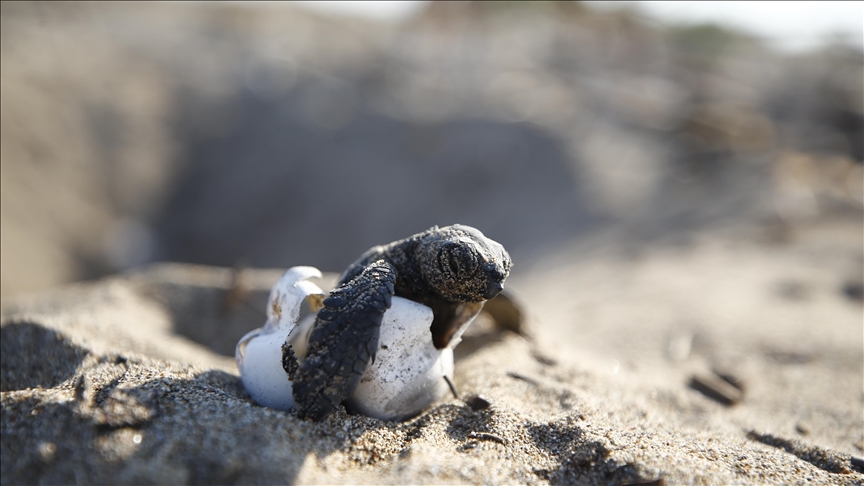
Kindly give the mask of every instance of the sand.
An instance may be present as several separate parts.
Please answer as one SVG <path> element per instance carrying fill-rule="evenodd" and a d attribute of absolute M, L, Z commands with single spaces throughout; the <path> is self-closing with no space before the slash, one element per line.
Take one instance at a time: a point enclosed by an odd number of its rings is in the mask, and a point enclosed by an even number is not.
<path fill-rule="evenodd" d="M 838 45 L 799 55 L 780 55 L 748 37 L 719 29 L 653 26 L 626 12 L 600 14 L 575 3 L 434 3 L 418 17 L 399 25 L 322 15 L 271 4 L 3 2 L 0 271 L 0 484 L 348 483 L 631 484 L 862 484 L 864 405 L 861 89 L 861 50 Z M 338 413 L 318 424 L 255 405 L 242 389 L 232 355 L 240 336 L 263 323 L 268 290 L 286 265 L 311 265 L 337 273 L 368 247 L 453 222 L 474 225 L 509 249 L 516 264 L 507 285 L 525 315 L 521 333 L 499 330 L 488 318 L 476 321 L 457 350 L 455 384 L 460 394 L 401 424 Z M 158 259 L 220 266 L 157 264 L 116 274 Z M 241 259 L 261 268 L 225 269 Z"/>
<path fill-rule="evenodd" d="M 760 229 L 733 228 L 632 247 L 623 235 L 604 234 L 563 251 L 530 268 L 515 271 L 508 285 L 526 315 L 522 334 L 499 330 L 488 317 L 475 322 L 457 352 L 455 384 L 460 394 L 401 424 L 338 412 L 319 424 L 298 419 L 293 414 L 259 407 L 243 392 L 232 357 L 234 342 L 247 330 L 262 325 L 265 296 L 281 269 L 233 269 L 161 263 L 102 280 L 2 301 L 2 484 L 124 483 L 305 484 L 391 483 L 564 484 L 862 484 L 862 386 L 862 306 L 853 284 L 860 284 L 861 255 L 860 222 L 840 219 L 796 229 L 792 238 L 778 241 Z M 701 377 L 703 394 L 692 377 Z"/>

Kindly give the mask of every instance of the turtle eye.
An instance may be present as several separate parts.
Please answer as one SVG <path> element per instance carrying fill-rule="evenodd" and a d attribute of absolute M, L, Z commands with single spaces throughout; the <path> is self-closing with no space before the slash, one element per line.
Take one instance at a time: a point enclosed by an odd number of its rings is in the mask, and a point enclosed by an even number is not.
<path fill-rule="evenodd" d="M 457 251 L 450 251 L 449 254 L 449 258 L 448 260 L 450 268 L 455 275 L 460 276 L 462 266 L 460 260 L 460 256 Z"/>
<path fill-rule="evenodd" d="M 466 280 L 472 278 L 477 272 L 479 268 L 477 256 L 468 246 L 461 245 L 453 248 L 449 253 L 449 265 L 455 275 L 462 280 Z"/>
<path fill-rule="evenodd" d="M 449 274 L 459 279 L 467 279 L 473 276 L 476 272 L 478 268 L 477 260 L 475 255 L 471 249 L 457 243 L 447 243 L 441 250 L 438 256 L 438 264 L 441 271 Z"/>
<path fill-rule="evenodd" d="M 457 275 L 459 268 L 459 264 L 458 259 L 455 254 L 455 250 L 456 244 L 450 243 L 442 247 L 438 255 L 438 266 L 440 271 L 445 274 L 450 274 Z"/>
<path fill-rule="evenodd" d="M 479 268 L 479 262 L 476 253 L 469 248 L 465 247 L 461 247 L 458 252 L 460 264 L 460 270 L 464 273 L 461 275 L 465 278 L 469 278 L 474 276 Z"/>

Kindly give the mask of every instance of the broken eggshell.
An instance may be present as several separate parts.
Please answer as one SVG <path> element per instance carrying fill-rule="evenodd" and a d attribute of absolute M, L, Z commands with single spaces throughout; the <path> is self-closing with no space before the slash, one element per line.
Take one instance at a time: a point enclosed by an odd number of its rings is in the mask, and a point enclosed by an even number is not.
<path fill-rule="evenodd" d="M 453 349 L 461 340 L 461 335 L 479 311 L 481 306 L 473 306 L 465 316 L 464 323 L 446 348 L 438 350 L 434 347 L 430 330 L 433 314 L 429 307 L 394 295 L 390 309 L 384 313 L 381 325 L 378 350 L 374 359 L 367 367 L 356 390 L 345 403 L 350 411 L 385 420 L 400 420 L 414 416 L 450 392 L 444 376 L 452 380 L 453 370 Z M 313 313 L 321 309 L 320 302 L 325 296 L 321 289 L 304 279 L 322 276 L 314 267 L 293 267 L 284 274 L 273 288 L 268 304 L 268 320 L 264 327 L 249 333 L 237 344 L 236 358 L 244 386 L 255 402 L 261 405 L 282 410 L 294 409 L 291 385 L 281 363 L 281 345 L 287 340 L 292 346 L 298 361 L 302 362 L 306 354 L 306 341 L 315 321 L 314 313 L 297 323 L 303 299 L 308 299 Z"/>
<path fill-rule="evenodd" d="M 296 329 L 301 305 L 304 299 L 310 298 L 310 308 L 318 307 L 325 294 L 319 287 L 305 279 L 323 276 L 317 268 L 300 266 L 291 268 L 284 272 L 272 289 L 268 300 L 267 311 L 267 321 L 263 327 L 249 332 L 241 338 L 235 349 L 235 358 L 244 387 L 256 403 L 271 408 L 282 410 L 290 410 L 294 408 L 291 383 L 282 366 L 282 354 L 281 347 L 291 332 Z"/>

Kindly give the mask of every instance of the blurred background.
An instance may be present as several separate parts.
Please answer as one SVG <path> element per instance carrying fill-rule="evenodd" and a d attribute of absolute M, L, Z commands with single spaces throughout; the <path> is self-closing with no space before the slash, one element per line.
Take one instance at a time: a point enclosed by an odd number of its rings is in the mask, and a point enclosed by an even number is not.
<path fill-rule="evenodd" d="M 478 2 L 120 3 L 2 3 L 0 79 L 0 219 L 2 295 L 42 290 L 67 282 L 96 278 L 157 260 L 226 266 L 283 267 L 308 264 L 337 273 L 368 248 L 439 225 L 461 223 L 475 226 L 510 250 L 519 273 L 529 271 L 542 257 L 612 229 L 633 245 L 735 223 L 763 228 L 771 238 L 783 239 L 789 228 L 833 218 L 861 228 L 864 139 L 862 2 L 689 4 L 685 3 Z"/>

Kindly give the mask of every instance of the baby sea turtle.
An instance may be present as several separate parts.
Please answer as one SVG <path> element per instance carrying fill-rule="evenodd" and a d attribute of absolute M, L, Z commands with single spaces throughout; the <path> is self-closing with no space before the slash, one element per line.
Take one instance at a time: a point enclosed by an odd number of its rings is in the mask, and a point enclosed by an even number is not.
<path fill-rule="evenodd" d="M 475 228 L 458 224 L 441 228 L 436 227 L 404 239 L 368 250 L 341 275 L 335 289 L 325 298 L 308 337 L 305 359 L 300 363 L 291 342 L 282 345 L 282 365 L 293 386 L 293 397 L 300 417 L 322 420 L 353 394 L 370 362 L 374 362 L 378 350 L 382 318 L 391 305 L 394 295 L 430 307 L 433 316 L 430 328 L 434 347 L 440 351 L 461 334 L 465 324 L 477 314 L 485 301 L 499 295 L 512 264 L 509 254 L 500 244 L 486 237 Z"/>

